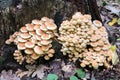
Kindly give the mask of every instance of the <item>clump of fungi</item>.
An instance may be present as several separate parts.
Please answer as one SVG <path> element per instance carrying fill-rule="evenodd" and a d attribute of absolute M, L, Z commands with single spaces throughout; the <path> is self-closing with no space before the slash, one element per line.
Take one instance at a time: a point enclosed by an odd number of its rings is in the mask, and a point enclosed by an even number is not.
<path fill-rule="evenodd" d="M 54 55 L 55 51 L 52 47 L 52 44 L 51 44 L 53 40 L 57 34 L 57 26 L 55 25 L 53 20 L 46 17 L 42 17 L 44 18 L 41 18 L 41 20 L 33 19 L 31 23 L 25 24 L 25 26 L 21 27 L 19 31 L 14 33 L 14 34 L 10 36 L 8 40 L 6 40 L 6 44 L 11 44 L 11 42 L 14 42 L 15 45 L 17 45 L 17 51 L 16 49 L 14 53 L 13 56 L 14 54 L 14 59 L 18 61 L 16 62 L 19 62 L 19 64 L 22 64 L 24 60 L 25 61 L 28 63 L 34 63 L 35 61 L 36 60 L 41 57 L 44 57 L 45 60 L 49 60 Z"/>
<path fill-rule="evenodd" d="M 69 58 L 70 61 L 74 61 L 79 60 L 80 62 L 80 66 L 83 67 L 87 67 L 85 66 L 92 67 L 95 69 L 96 69 L 100 66 L 104 66 L 108 68 L 109 68 L 111 63 L 112 57 L 113 52 L 112 52 L 110 48 L 111 46 L 107 38 L 108 36 L 105 28 L 100 21 L 96 20 L 92 21 L 91 18 L 92 17 L 88 14 L 86 14 L 84 15 L 79 12 L 77 12 L 71 17 L 73 18 L 69 21 L 67 20 L 62 22 L 60 29 L 59 27 L 59 32 L 60 34 L 58 38 L 58 39 L 62 45 L 62 49 L 61 50 L 65 56 L 67 54 Z"/>

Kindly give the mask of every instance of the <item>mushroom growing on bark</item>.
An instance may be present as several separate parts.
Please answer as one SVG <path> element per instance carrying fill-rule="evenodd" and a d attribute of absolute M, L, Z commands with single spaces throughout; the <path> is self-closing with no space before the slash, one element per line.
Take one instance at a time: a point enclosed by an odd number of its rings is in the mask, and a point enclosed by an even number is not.
<path fill-rule="evenodd" d="M 28 63 L 34 63 L 38 58 L 42 57 L 47 60 L 48 60 L 52 57 L 53 57 L 54 54 L 52 53 L 55 53 L 54 49 L 52 48 L 52 44 L 51 44 L 55 37 L 57 33 L 57 27 L 53 20 L 46 17 L 42 17 L 44 18 L 41 18 L 41 20 L 35 19 L 31 21 L 33 22 L 26 24 L 24 25 L 26 26 L 21 27 L 19 31 L 14 33 L 14 34 L 10 36 L 8 40 L 6 40 L 6 44 L 11 44 L 9 43 L 13 42 L 17 45 L 17 49 L 14 54 L 14 59 L 21 64 L 22 64 L 23 61 L 26 61 Z M 21 53 L 22 51 L 25 53 Z M 18 54 L 19 52 L 19 55 L 16 54 Z"/>
<path fill-rule="evenodd" d="M 96 20 L 92 21 L 91 19 L 91 15 L 87 14 L 84 15 L 79 12 L 77 12 L 71 17 L 73 18 L 69 21 L 67 20 L 62 22 L 62 23 L 59 29 L 59 34 L 60 34 L 58 38 L 59 41 L 62 45 L 62 49 L 60 50 L 64 53 L 62 54 L 68 54 L 69 60 L 72 61 L 80 60 L 80 66 L 83 67 L 89 66 L 90 67 L 94 67 L 92 68 L 96 69 L 100 66 L 104 66 L 108 68 L 110 67 L 111 63 L 111 58 L 113 53 L 110 48 L 111 45 L 108 40 L 107 37 L 108 36 L 105 28 L 100 21 Z"/>

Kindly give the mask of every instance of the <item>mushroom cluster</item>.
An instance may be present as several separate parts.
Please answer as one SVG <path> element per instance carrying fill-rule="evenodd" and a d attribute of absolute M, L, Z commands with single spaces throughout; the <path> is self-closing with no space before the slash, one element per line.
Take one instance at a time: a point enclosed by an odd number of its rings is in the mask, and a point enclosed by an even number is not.
<path fill-rule="evenodd" d="M 96 69 L 100 66 L 104 66 L 108 68 L 110 67 L 110 64 L 112 59 L 112 55 L 113 53 L 110 48 L 111 46 L 108 40 L 108 36 L 105 28 L 100 21 L 96 20 L 92 21 L 91 18 L 92 17 L 88 14 L 86 14 L 84 15 L 79 12 L 77 12 L 71 17 L 73 18 L 69 21 L 67 20 L 62 22 L 60 29 L 59 27 L 59 32 L 60 34 L 58 38 L 58 39 L 62 45 L 62 47 L 61 51 L 62 51 L 64 55 L 68 55 L 70 61 L 74 61 L 79 60 L 80 62 L 81 67 L 85 67 L 87 66 L 92 67 Z"/>
<path fill-rule="evenodd" d="M 41 57 L 44 57 L 45 60 L 49 60 L 54 55 L 55 51 L 52 47 L 52 44 L 51 44 L 53 40 L 57 34 L 57 26 L 55 25 L 53 20 L 46 17 L 42 17 L 41 20 L 34 19 L 31 23 L 25 24 L 25 26 L 21 27 L 19 31 L 14 33 L 14 34 L 10 36 L 8 40 L 6 40 L 6 44 L 11 44 L 9 43 L 14 42 L 15 45 L 17 45 L 17 49 L 19 49 L 14 52 L 14 59 L 16 59 L 21 65 L 23 62 L 24 61 L 28 62 L 26 63 L 31 63 L 36 62 L 34 61 Z"/>

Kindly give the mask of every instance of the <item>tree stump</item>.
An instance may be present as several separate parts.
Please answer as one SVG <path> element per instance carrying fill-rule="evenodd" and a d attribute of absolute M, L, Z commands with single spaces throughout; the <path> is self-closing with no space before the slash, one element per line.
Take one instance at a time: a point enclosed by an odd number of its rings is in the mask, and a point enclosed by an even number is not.
<path fill-rule="evenodd" d="M 66 19 L 70 19 L 73 14 L 78 11 L 79 11 L 84 14 L 91 14 L 92 16 L 93 21 L 94 19 L 101 20 L 97 5 L 96 0 L 1 0 L 0 4 L 0 40 L 0 48 L 5 44 L 5 40 L 9 38 L 8 37 L 16 31 L 18 31 L 20 27 L 26 24 L 31 22 L 31 20 L 35 19 L 39 19 L 44 16 L 46 16 L 55 20 L 55 22 L 58 26 L 59 27 L 61 22 Z"/>

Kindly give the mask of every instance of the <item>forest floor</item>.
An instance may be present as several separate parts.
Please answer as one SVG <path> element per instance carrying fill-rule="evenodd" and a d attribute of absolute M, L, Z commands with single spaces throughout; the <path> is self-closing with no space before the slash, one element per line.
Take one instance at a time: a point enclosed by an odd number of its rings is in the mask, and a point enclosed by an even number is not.
<path fill-rule="evenodd" d="M 46 80 L 46 77 L 49 73 L 53 73 L 57 74 L 52 76 L 59 76 L 59 80 L 69 80 L 69 78 L 70 76 L 75 74 L 76 76 L 76 70 L 79 68 L 72 64 L 75 64 L 73 63 L 67 62 L 69 61 L 64 58 L 67 58 L 62 56 L 64 55 L 55 55 L 58 59 L 51 60 L 50 62 L 46 62 L 43 66 L 43 64 L 38 66 L 34 65 L 30 66 L 25 66 L 23 65 L 21 66 L 12 59 L 13 56 L 9 57 L 9 58 L 6 62 L 6 64 L 2 65 L 4 67 L 1 67 L 0 71 L 2 71 L 0 75 L 0 80 L 40 80 L 42 77 L 43 79 L 42 80 Z M 112 44 L 117 46 L 117 50 L 116 50 L 120 60 L 120 7 L 119 3 L 112 0 L 108 0 L 108 3 L 107 0 L 102 2 L 101 0 L 98 0 L 98 3 L 99 9 L 103 23 L 107 30 L 109 35 L 109 40 L 111 43 Z M 99 69 L 95 70 L 91 69 L 84 69 L 86 78 L 82 79 L 78 79 L 81 80 L 120 80 L 120 62 L 116 64 L 118 65 L 113 66 L 113 68 L 109 69 Z M 4 47 L 5 53 L 9 53 L 11 54 L 15 49 L 14 45 L 10 46 L 6 46 Z M 59 51 L 59 47 L 57 47 L 57 45 L 59 46 L 61 45 L 56 43 L 56 50 L 57 48 Z M 31 77 L 23 76 L 28 74 L 30 76 L 31 74 Z M 18 74 L 19 77 L 18 78 L 16 74 Z M 18 72 L 15 74 L 16 70 Z M 1 56 L 0 59 L 1 60 L 2 60 Z M 19 70 L 16 69 L 20 68 L 19 69 Z M 45 76 L 44 79 L 43 76 L 44 76 Z M 20 76 L 21 78 L 21 79 L 19 78 Z M 4 56 L 7 57 L 9 56 Z M 10 58 L 10 63 L 9 61 Z M 10 69 L 12 70 L 7 70 Z M 75 80 L 77 79 L 72 79 Z M 111 21 L 111 25 L 110 23 Z M 0 63 L 1 65 L 1 61 Z M 50 80 L 52 80 L 51 78 Z M 56 80 L 55 78 L 54 80 Z"/>

